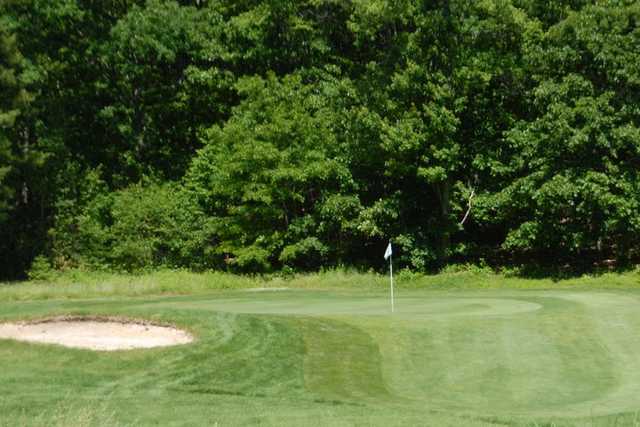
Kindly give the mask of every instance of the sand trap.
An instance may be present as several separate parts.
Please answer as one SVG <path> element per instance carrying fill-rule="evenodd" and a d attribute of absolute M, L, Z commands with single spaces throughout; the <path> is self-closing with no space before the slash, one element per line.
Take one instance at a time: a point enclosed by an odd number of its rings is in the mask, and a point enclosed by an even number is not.
<path fill-rule="evenodd" d="M 31 322 L 5 323 L 0 324 L 0 339 L 9 339 L 37 343 L 57 344 L 68 347 L 104 351 L 127 350 L 141 348 L 163 347 L 190 343 L 194 340 L 191 335 L 184 331 L 172 327 L 152 325 L 144 322 L 107 319 L 57 318 Z"/>

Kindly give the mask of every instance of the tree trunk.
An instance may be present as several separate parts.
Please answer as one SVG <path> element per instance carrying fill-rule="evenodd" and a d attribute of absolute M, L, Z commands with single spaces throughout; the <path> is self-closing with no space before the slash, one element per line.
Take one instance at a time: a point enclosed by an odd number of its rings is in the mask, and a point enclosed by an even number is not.
<path fill-rule="evenodd" d="M 446 264 L 449 256 L 451 231 L 450 230 L 450 202 L 451 188 L 452 186 L 451 181 L 448 177 L 446 180 L 435 184 L 440 206 L 441 232 L 438 253 L 439 263 L 442 265 Z"/>

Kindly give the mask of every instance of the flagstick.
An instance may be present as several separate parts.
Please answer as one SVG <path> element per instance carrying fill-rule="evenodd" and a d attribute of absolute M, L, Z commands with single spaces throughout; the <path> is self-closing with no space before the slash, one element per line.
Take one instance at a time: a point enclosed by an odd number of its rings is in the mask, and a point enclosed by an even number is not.
<path fill-rule="evenodd" d="M 391 312 L 394 313 L 394 297 L 393 278 L 392 258 L 392 254 L 390 254 L 390 279 L 391 299 Z"/>

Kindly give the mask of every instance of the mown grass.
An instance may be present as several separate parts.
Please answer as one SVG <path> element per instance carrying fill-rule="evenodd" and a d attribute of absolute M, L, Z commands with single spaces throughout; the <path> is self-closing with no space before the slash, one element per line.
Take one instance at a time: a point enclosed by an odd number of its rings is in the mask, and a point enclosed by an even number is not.
<path fill-rule="evenodd" d="M 397 312 L 390 316 L 387 297 L 388 277 L 374 274 L 337 271 L 287 277 L 243 277 L 227 274 L 166 271 L 137 275 L 74 272 L 56 277 L 49 283 L 35 282 L 0 285 L 0 321 L 68 314 L 123 316 L 173 324 L 191 331 L 197 338 L 194 344 L 170 348 L 106 353 L 0 340 L 0 425 L 49 426 L 139 425 L 390 426 L 424 425 L 439 426 L 640 426 L 640 334 L 640 290 L 638 272 L 589 276 L 560 281 L 511 277 L 467 267 L 430 277 L 405 273 L 398 274 Z M 266 293 L 262 288 L 287 290 Z"/>
<path fill-rule="evenodd" d="M 323 289 L 330 290 L 368 291 L 385 290 L 389 285 L 389 276 L 368 272 L 359 272 L 344 270 L 331 270 L 310 274 L 258 276 L 243 276 L 220 272 L 207 272 L 197 273 L 180 270 L 165 270 L 136 274 L 128 274 L 73 270 L 62 273 L 57 273 L 47 280 L 7 283 L 0 283 L 0 301 L 85 298 L 119 296 L 173 295 L 191 295 L 226 290 L 237 290 L 257 288 Z M 401 271 L 395 275 L 395 285 L 400 289 L 429 289 L 452 290 L 489 289 L 570 289 L 574 288 L 625 289 L 640 288 L 640 270 L 636 269 L 623 273 L 586 274 L 582 276 L 559 280 L 555 278 L 526 278 L 502 274 L 471 266 L 457 266 L 435 275 L 427 275 Z"/>

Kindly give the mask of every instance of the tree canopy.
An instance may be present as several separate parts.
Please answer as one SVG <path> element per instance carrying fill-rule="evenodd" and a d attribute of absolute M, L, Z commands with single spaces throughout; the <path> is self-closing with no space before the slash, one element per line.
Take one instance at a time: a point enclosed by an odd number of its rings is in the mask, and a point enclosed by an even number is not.
<path fill-rule="evenodd" d="M 137 0 L 94 2 L 85 0 L 3 0 L 0 9 L 0 277 L 21 277 L 38 254 L 60 269 L 77 267 L 133 270 L 161 266 L 257 272 L 316 269 L 329 266 L 381 267 L 385 242 L 393 240 L 400 266 L 428 272 L 453 262 L 487 262 L 497 265 L 577 265 L 587 269 L 607 259 L 625 265 L 640 256 L 640 5 L 637 1 L 535 0 L 307 0 L 292 2 L 261 0 Z"/>

